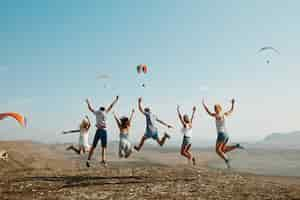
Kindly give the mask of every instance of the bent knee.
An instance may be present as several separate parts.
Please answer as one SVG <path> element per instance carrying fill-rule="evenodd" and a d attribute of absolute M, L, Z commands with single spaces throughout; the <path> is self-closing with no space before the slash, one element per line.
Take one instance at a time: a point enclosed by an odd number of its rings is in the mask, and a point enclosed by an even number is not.
<path fill-rule="evenodd" d="M 216 147 L 215 151 L 217 152 L 215 153 L 221 153 L 222 152 L 222 148 L 220 147 Z"/>
<path fill-rule="evenodd" d="M 180 152 L 180 154 L 184 156 L 186 152 L 185 153 L 185 149 L 182 149 Z"/>

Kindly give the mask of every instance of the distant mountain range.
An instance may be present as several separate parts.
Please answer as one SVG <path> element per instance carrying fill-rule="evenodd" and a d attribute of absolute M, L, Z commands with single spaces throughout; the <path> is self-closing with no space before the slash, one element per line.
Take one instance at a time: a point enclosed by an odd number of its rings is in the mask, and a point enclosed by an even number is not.
<path fill-rule="evenodd" d="M 260 141 L 253 145 L 254 147 L 261 148 L 267 148 L 292 149 L 300 149 L 300 131 L 292 131 L 294 132 L 284 133 L 273 133 L 265 137 L 264 140 Z"/>

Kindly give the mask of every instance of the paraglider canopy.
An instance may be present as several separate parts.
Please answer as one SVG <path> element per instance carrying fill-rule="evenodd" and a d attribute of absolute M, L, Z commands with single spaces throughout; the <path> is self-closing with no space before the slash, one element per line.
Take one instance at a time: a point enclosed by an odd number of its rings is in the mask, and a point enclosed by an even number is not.
<path fill-rule="evenodd" d="M 141 64 L 137 65 L 136 69 L 138 74 L 140 75 L 143 74 L 147 74 L 148 70 L 148 66 L 145 64 Z M 144 88 L 147 86 L 145 85 L 147 84 L 143 83 L 140 85 Z M 143 82 L 146 80 L 142 80 Z M 145 77 L 141 78 L 144 79 L 144 78 Z"/>
<path fill-rule="evenodd" d="M 271 46 L 267 46 L 260 48 L 258 51 L 258 53 L 266 52 L 270 52 L 268 51 L 275 53 L 279 55 L 280 53 L 278 50 Z M 266 62 L 268 64 L 270 64 L 270 59 L 267 59 Z M 269 55 L 268 56 L 269 58 Z"/>
<path fill-rule="evenodd" d="M 145 75 L 147 73 L 148 69 L 148 68 L 146 64 L 141 64 L 137 65 L 137 73 L 139 74 L 143 72 Z"/>
<path fill-rule="evenodd" d="M 22 127 L 26 127 L 27 125 L 27 121 L 25 117 L 18 113 L 13 112 L 9 112 L 7 113 L 0 113 L 0 120 L 2 120 L 9 117 L 15 119 Z"/>
<path fill-rule="evenodd" d="M 280 54 L 280 52 L 276 49 L 270 46 L 267 46 L 260 48 L 258 52 L 260 53 L 261 52 L 269 50 L 274 52 L 278 54 Z"/>

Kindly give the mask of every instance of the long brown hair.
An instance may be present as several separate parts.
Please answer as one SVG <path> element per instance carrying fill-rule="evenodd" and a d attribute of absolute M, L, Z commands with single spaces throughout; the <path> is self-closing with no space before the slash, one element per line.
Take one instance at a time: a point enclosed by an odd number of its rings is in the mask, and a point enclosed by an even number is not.
<path fill-rule="evenodd" d="M 124 129 L 130 127 L 130 121 L 128 117 L 121 117 L 120 119 L 121 125 L 120 123 L 120 127 Z"/>

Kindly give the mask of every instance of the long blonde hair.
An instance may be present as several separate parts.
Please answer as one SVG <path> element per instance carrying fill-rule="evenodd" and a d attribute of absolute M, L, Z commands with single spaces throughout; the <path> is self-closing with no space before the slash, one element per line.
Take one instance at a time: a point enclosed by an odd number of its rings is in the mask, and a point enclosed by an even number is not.
<path fill-rule="evenodd" d="M 88 120 L 84 119 L 83 119 L 80 125 L 80 129 L 84 129 L 88 130 L 90 128 L 90 124 Z"/>
<path fill-rule="evenodd" d="M 217 112 L 220 113 L 222 112 L 222 108 L 220 104 L 216 104 L 214 107 L 216 114 Z"/>

